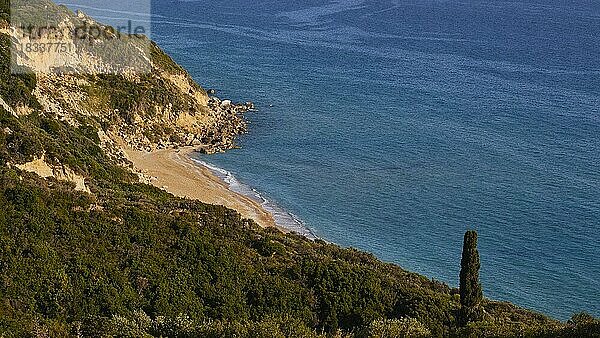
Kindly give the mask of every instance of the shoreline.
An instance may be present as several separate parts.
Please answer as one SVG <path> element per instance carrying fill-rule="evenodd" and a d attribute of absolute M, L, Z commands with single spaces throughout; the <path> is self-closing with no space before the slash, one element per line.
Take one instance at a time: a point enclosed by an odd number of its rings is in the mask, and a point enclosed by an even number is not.
<path fill-rule="evenodd" d="M 192 157 L 188 153 L 188 158 L 197 165 L 207 169 L 231 191 L 251 199 L 257 203 L 267 212 L 271 214 L 275 222 L 276 227 L 284 232 L 294 232 L 309 239 L 319 239 L 319 237 L 297 216 L 283 208 L 273 201 L 265 197 L 259 192 L 249 185 L 239 181 L 231 172 L 206 162 L 201 159 Z"/>
<path fill-rule="evenodd" d="M 218 177 L 207 167 L 189 157 L 195 150 L 194 146 L 184 148 L 159 150 L 151 152 L 137 151 L 129 149 L 124 150 L 128 159 L 134 164 L 135 168 L 139 170 L 145 175 L 150 177 L 149 183 L 176 196 L 196 200 L 209 204 L 221 205 L 237 211 L 242 217 L 252 219 L 262 227 L 276 227 L 284 231 L 290 231 L 277 225 L 272 214 L 256 201 L 247 196 L 231 190 L 223 180 Z"/>

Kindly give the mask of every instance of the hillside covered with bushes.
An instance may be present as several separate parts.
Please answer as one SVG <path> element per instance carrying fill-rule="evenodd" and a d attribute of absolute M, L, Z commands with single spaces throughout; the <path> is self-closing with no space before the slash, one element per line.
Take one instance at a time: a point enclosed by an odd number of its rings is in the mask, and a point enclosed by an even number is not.
<path fill-rule="evenodd" d="M 0 97 L 6 105 L 0 106 L 0 337 L 110 336 L 219 337 L 359 337 L 516 336 L 549 337 L 600 336 L 600 321 L 584 314 L 577 315 L 567 324 L 507 303 L 484 299 L 485 316 L 481 321 L 462 326 L 457 319 L 460 306 L 458 290 L 444 284 L 380 261 L 370 254 L 270 229 L 264 229 L 226 208 L 178 198 L 140 181 L 138 176 L 101 136 L 128 122 L 126 111 L 131 108 L 138 114 L 147 114 L 145 103 L 156 96 L 181 105 L 169 108 L 189 111 L 191 105 L 204 112 L 198 103 L 153 75 L 137 81 L 118 76 L 85 76 L 85 85 L 80 89 L 89 98 L 104 98 L 98 106 L 83 100 L 81 112 L 67 118 L 59 112 L 46 109 L 39 83 L 49 79 L 32 71 L 17 75 L 10 72 L 10 37 L 0 33 Z M 74 183 L 21 170 L 19 166 L 43 157 L 53 168 L 65 168 L 85 178 L 86 191 L 77 190 Z M 156 47 L 155 55 L 164 71 L 184 72 Z M 167 128 L 155 141 L 150 130 L 144 147 L 185 132 Z M 108 119 L 102 114 L 86 114 L 95 107 L 121 113 Z M 2 20 L 8 19 L 6 0 L 1 0 Z M 45 90 L 62 86 L 58 75 Z M 214 130 L 207 128 L 206 140 L 213 143 Z M 15 109 L 28 106 L 27 114 L 14 114 Z M 78 76 L 70 75 L 66 83 L 73 85 Z M 153 120 L 153 126 L 160 127 L 159 120 Z M 195 83 L 195 91 L 205 92 Z"/>

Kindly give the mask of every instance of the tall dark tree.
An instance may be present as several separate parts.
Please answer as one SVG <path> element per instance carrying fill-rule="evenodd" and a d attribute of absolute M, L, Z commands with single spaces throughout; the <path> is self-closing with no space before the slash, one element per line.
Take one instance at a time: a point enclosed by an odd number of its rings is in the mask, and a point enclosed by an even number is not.
<path fill-rule="evenodd" d="M 477 231 L 467 231 L 465 234 L 461 261 L 460 282 L 460 297 L 461 307 L 459 319 L 462 325 L 466 325 L 467 323 L 480 320 L 482 313 L 481 303 L 483 298 L 483 294 L 481 285 L 479 279 L 480 260 L 477 248 Z"/>

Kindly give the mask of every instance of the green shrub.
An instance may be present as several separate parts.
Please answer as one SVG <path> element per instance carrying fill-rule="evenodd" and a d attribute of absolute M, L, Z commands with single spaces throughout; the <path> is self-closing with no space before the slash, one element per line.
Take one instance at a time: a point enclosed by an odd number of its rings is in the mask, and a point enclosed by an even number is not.
<path fill-rule="evenodd" d="M 370 337 L 377 338 L 400 337 L 415 338 L 427 337 L 431 336 L 431 332 L 422 324 L 418 320 L 411 318 L 401 318 L 399 319 L 386 319 L 374 321 L 365 328 L 360 331 L 357 335 L 357 338 L 362 337 L 366 338 Z"/>

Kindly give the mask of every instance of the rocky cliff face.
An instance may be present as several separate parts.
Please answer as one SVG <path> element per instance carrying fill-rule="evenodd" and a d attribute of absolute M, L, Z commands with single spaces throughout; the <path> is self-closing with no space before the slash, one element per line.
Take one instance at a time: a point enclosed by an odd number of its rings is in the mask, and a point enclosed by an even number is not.
<path fill-rule="evenodd" d="M 71 182 L 75 184 L 75 190 L 90 193 L 90 189 L 86 186 L 84 177 L 76 173 L 65 165 L 55 166 L 47 163 L 42 155 L 42 157 L 24 164 L 16 165 L 21 170 L 34 173 L 43 178 L 53 177 L 59 180 Z"/>
<path fill-rule="evenodd" d="M 119 156 L 119 146 L 126 146 L 139 150 L 151 151 L 157 149 L 193 145 L 208 153 L 220 152 L 234 147 L 236 136 L 246 131 L 246 124 L 241 114 L 249 109 L 251 105 L 236 105 L 208 95 L 189 75 L 154 44 L 144 38 L 119 39 L 118 49 L 106 38 L 90 38 L 84 43 L 71 39 L 70 35 L 76 27 L 96 25 L 105 31 L 110 28 L 94 21 L 84 14 L 71 12 L 63 7 L 40 1 L 40 6 L 49 6 L 54 15 L 54 24 L 64 33 L 58 42 L 68 44 L 68 50 L 60 53 L 37 53 L 24 48 L 12 53 L 12 57 L 25 71 L 35 74 L 36 85 L 31 95 L 39 104 L 40 113 L 67 122 L 73 126 L 90 125 L 96 128 L 102 140 L 103 147 L 115 156 Z M 4 22 L 0 33 L 9 37 L 15 45 L 22 46 L 32 42 L 29 32 L 24 32 L 22 26 L 8 27 Z M 4 108 L 18 116 L 30 114 L 36 109 L 25 102 L 11 103 L 9 99 L 0 98 Z M 133 65 L 147 67 L 146 72 L 128 68 L 115 59 L 115 53 L 106 53 L 110 49 L 119 51 L 119 57 L 135 58 Z M 48 43 L 43 37 L 37 42 Z"/>

